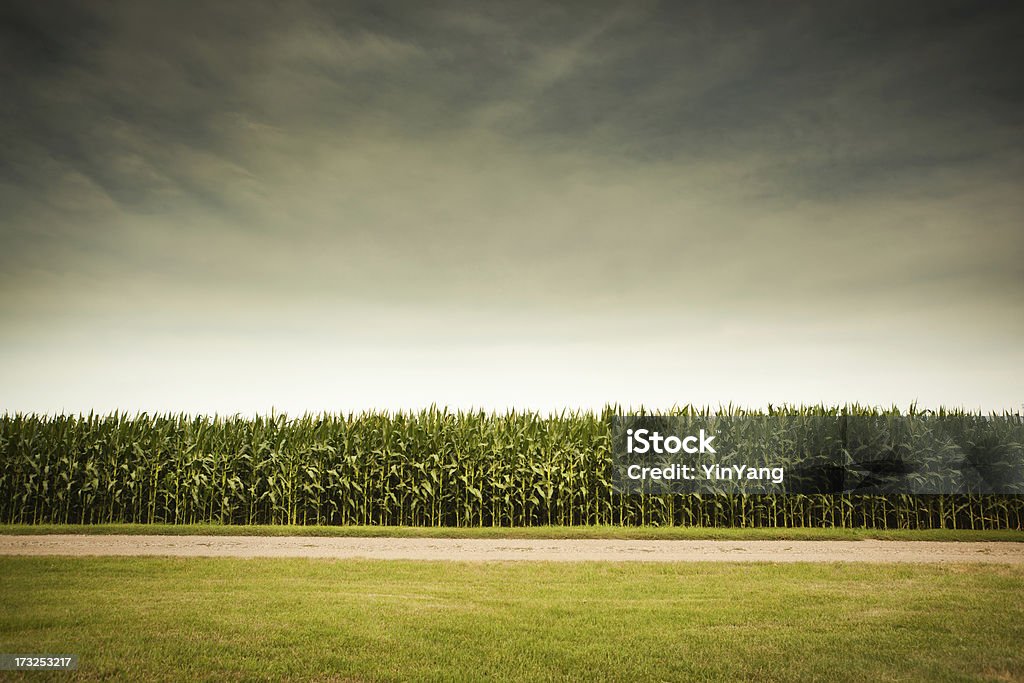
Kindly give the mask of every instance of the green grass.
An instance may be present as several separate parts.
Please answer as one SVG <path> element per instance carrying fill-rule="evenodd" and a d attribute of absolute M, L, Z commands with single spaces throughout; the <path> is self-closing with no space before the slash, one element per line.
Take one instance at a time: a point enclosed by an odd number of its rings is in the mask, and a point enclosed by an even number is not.
<path fill-rule="evenodd" d="M 870 539 L 914 541 L 988 541 L 1024 542 L 1024 530 L 891 530 L 816 528 L 746 528 L 647 527 L 590 526 L 488 527 L 332 526 L 276 525 L 230 525 L 208 524 L 178 525 L 160 524 L 32 525 L 0 524 L 0 535 L 42 534 L 129 535 L 205 535 L 361 537 L 537 539 L 625 539 L 654 540 L 658 539 L 699 540 L 858 540 Z"/>
<path fill-rule="evenodd" d="M 980 566 L 579 563 L 457 563 L 216 559 L 6 558 L 0 560 L 0 652 L 73 653 L 82 657 L 77 679 L 216 680 L 652 680 L 1022 680 L 1024 671 L 1024 568 Z M 24 675 L 24 679 L 68 680 L 68 673 Z"/>

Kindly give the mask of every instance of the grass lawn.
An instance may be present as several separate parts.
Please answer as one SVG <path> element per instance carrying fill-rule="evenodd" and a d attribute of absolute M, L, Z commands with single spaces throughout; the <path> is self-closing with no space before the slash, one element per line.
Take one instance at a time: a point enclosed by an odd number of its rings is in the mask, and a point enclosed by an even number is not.
<path fill-rule="evenodd" d="M 79 654 L 78 679 L 241 680 L 261 679 L 346 680 L 691 680 L 1023 680 L 1024 668 L 1024 568 L 977 566 L 582 563 L 447 563 L 362 561 L 123 558 L 52 558 L 0 557 L 0 652 Z M 67 680 L 67 672 L 5 675 Z"/>
<path fill-rule="evenodd" d="M 941 541 L 997 541 L 1024 542 L 1024 530 L 973 531 L 969 530 L 893 530 L 798 528 L 752 528 L 634 527 L 600 526 L 476 527 L 463 528 L 443 527 L 331 526 L 275 525 L 218 525 L 122 524 L 66 525 L 49 524 L 29 525 L 0 525 L 0 534 L 114 534 L 289 536 L 465 538 L 546 539 L 635 539 L 644 540 L 667 539 L 692 540 L 859 540 L 863 539 Z"/>

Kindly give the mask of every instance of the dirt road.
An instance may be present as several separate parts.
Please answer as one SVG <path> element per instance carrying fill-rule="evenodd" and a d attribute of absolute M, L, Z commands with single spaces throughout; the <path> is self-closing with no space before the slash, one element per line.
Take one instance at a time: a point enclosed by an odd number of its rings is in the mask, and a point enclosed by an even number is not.
<path fill-rule="evenodd" d="M 0 536 L 0 555 L 134 556 L 229 557 L 249 558 L 266 557 L 402 559 L 409 560 L 494 561 L 614 561 L 693 562 L 701 561 L 760 562 L 989 563 L 1024 564 L 1024 543 L 995 542 L 859 541 L 716 541 L 640 540 L 519 540 L 479 539 L 262 537 L 250 536 L 26 535 L 22 536 Z"/>

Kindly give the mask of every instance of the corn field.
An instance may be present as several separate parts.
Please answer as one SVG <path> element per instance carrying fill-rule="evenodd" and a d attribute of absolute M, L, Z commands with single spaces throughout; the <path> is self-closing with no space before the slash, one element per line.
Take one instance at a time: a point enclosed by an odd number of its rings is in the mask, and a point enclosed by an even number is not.
<path fill-rule="evenodd" d="M 452 412 L 436 408 L 414 413 L 241 417 L 171 415 L 45 416 L 16 414 L 0 416 L 0 523 L 174 523 L 455 526 L 612 525 L 678 525 L 708 527 L 820 527 L 1022 529 L 1024 497 L 1017 495 L 718 495 L 682 494 L 643 496 L 618 494 L 611 482 L 611 421 L 622 409 L 611 405 L 602 412 L 568 412 L 550 417 L 530 412 Z M 856 407 L 782 408 L 788 414 L 822 416 L 899 414 Z M 939 410 L 934 419 L 953 421 L 970 414 Z M 672 414 L 698 413 L 694 407 L 676 408 Z M 1004 415 L 1015 427 L 1022 424 L 1020 415 Z"/>

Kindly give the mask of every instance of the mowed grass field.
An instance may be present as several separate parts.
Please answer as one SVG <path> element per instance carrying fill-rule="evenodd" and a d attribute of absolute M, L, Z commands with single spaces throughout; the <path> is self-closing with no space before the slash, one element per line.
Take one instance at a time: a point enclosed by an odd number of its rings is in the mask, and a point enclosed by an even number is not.
<path fill-rule="evenodd" d="M 578 564 L 206 559 L 40 558 L 0 557 L 0 651 L 11 653 L 69 653 L 81 655 L 78 680 L 605 680 L 1024 680 L 1024 568 L 979 566 L 582 563 Z M 66 672 L 5 675 L 11 678 L 69 680 Z"/>

